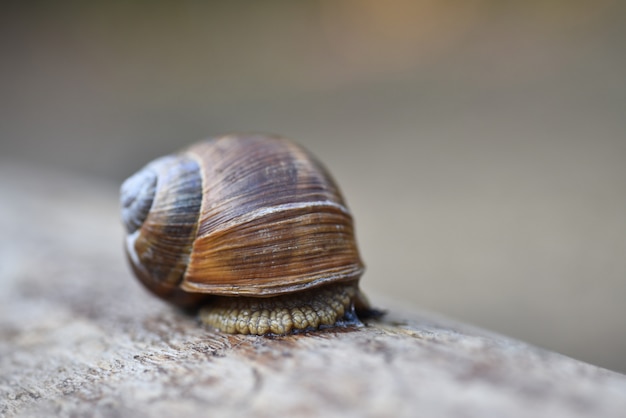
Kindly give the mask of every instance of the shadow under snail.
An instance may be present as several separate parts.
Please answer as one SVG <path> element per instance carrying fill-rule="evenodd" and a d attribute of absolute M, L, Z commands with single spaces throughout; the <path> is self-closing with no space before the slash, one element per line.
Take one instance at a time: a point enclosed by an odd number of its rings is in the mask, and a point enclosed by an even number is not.
<path fill-rule="evenodd" d="M 357 284 L 364 270 L 356 245 L 352 217 L 334 181 L 324 167 L 306 150 L 286 138 L 260 135 L 228 135 L 199 142 L 176 154 L 158 158 L 127 179 L 121 187 L 122 218 L 127 234 L 125 245 L 126 253 L 135 274 L 145 287 L 157 296 L 179 307 L 197 309 L 202 323 L 224 332 L 248 334 L 284 334 L 345 324 L 360 324 L 355 312 L 364 315 L 372 311 Z"/>

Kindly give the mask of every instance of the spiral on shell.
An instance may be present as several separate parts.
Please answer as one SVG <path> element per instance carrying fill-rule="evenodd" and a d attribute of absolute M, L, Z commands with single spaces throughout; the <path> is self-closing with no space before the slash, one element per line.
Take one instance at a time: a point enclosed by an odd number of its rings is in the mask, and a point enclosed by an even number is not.
<path fill-rule="evenodd" d="M 364 269 L 356 244 L 352 217 L 336 184 L 322 164 L 303 148 L 287 139 L 262 135 L 230 135 L 207 140 L 191 146 L 177 154 L 156 159 L 125 181 L 121 189 L 122 218 L 126 231 L 126 254 L 137 277 L 154 294 L 180 307 L 217 304 L 215 298 L 238 301 L 264 297 L 264 302 L 287 299 L 290 294 L 338 285 L 356 289 L 354 294 L 358 295 L 358 281 Z M 350 311 L 359 296 L 352 296 L 344 310 Z"/>

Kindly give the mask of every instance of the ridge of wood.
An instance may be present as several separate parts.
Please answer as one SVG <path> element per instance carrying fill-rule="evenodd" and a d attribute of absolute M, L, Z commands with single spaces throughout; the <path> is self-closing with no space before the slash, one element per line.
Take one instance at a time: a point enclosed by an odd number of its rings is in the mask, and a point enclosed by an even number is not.
<path fill-rule="evenodd" d="M 581 417 L 588 416 L 619 417 L 626 411 L 626 377 L 504 336 L 425 313 L 399 310 L 375 295 L 369 295 L 376 306 L 390 310 L 383 318 L 368 321 L 365 326 L 341 328 L 280 337 L 263 337 L 219 334 L 202 327 L 195 318 L 170 307 L 147 294 L 133 278 L 122 255 L 122 234 L 118 219 L 116 192 L 110 187 L 57 175 L 26 175 L 17 168 L 5 165 L 0 171 L 0 229 L 4 235 L 0 247 L 0 416 L 104 416 L 108 417 L 209 416 L 420 416 L 481 417 L 490 416 Z"/>

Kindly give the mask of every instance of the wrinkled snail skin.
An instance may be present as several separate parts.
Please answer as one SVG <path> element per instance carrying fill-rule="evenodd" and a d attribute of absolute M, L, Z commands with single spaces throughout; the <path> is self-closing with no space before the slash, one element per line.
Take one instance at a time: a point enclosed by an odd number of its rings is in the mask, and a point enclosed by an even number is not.
<path fill-rule="evenodd" d="M 125 181 L 121 189 L 122 218 L 126 229 L 126 253 L 135 274 L 145 287 L 157 296 L 183 308 L 200 308 L 199 317 L 206 324 L 223 332 L 251 334 L 282 334 L 359 321 L 353 312 L 369 308 L 357 286 L 364 269 L 356 244 L 352 217 L 335 183 L 324 167 L 302 147 L 284 138 L 261 135 L 229 135 L 200 142 L 176 154 L 155 160 Z"/>

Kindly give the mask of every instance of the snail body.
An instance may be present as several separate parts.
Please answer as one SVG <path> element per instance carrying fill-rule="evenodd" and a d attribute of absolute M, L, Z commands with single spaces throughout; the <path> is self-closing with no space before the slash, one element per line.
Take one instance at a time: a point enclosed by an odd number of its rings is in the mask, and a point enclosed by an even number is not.
<path fill-rule="evenodd" d="M 303 148 L 284 138 L 261 135 L 228 135 L 207 140 L 193 145 L 177 154 L 156 159 L 124 182 L 121 189 L 122 217 L 127 234 L 125 249 L 133 271 L 146 288 L 157 296 L 183 308 L 199 308 L 199 318 L 206 324 L 223 332 L 251 334 L 282 334 L 358 321 L 354 310 L 367 310 L 367 304 L 357 285 L 364 268 L 356 245 L 352 217 L 334 181 L 324 167 Z"/>

